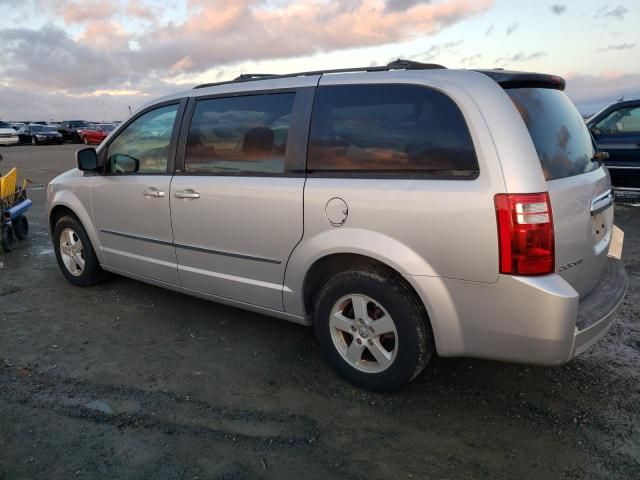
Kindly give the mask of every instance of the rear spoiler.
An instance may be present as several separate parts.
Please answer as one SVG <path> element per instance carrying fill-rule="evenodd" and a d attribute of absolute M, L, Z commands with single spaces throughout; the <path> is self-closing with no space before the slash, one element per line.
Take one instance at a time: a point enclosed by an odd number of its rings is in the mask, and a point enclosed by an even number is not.
<path fill-rule="evenodd" d="M 476 72 L 481 73 L 491 78 L 501 86 L 506 89 L 511 88 L 544 88 L 560 90 L 564 90 L 566 85 L 565 80 L 561 77 L 553 75 L 536 73 L 511 71 L 495 69 L 493 70 L 475 70 Z"/>

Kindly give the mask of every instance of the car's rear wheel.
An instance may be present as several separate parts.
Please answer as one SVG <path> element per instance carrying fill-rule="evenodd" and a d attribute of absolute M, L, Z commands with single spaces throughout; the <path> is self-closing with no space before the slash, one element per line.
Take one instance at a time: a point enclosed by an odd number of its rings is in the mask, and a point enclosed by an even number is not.
<path fill-rule="evenodd" d="M 57 221 L 54 229 L 53 240 L 56 259 L 63 274 L 68 281 L 77 286 L 88 286 L 98 283 L 106 278 L 107 274 L 100 266 L 94 250 L 85 230 L 79 221 L 74 216 L 64 216 Z"/>
<path fill-rule="evenodd" d="M 379 392 L 395 391 L 416 377 L 424 368 L 435 351 L 427 316 L 423 307 L 409 287 L 391 272 L 383 271 L 353 270 L 336 275 L 325 284 L 317 297 L 314 318 L 314 328 L 318 342 L 324 356 L 336 371 L 349 382 L 357 386 Z"/>

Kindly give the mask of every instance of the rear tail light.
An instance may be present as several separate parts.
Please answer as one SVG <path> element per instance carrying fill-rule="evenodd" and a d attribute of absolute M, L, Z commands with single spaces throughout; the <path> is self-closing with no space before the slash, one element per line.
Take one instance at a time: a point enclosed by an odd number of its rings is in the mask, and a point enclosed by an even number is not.
<path fill-rule="evenodd" d="M 495 201 L 498 228 L 500 267 L 500 273 L 512 275 L 543 275 L 553 273 L 555 268 L 555 244 L 552 211 L 548 192 L 531 194 L 496 194 Z"/>

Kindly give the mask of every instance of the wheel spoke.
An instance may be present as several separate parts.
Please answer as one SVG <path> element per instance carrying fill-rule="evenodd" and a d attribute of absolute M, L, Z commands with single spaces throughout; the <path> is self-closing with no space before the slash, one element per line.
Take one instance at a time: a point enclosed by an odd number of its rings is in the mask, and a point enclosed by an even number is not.
<path fill-rule="evenodd" d="M 387 333 L 395 332 L 395 326 L 393 321 L 390 316 L 385 314 L 384 316 L 372 322 L 373 327 L 376 335 L 379 335 Z"/>
<path fill-rule="evenodd" d="M 335 328 L 340 330 L 351 334 L 353 329 L 352 328 L 355 324 L 354 320 L 348 318 L 343 315 L 342 312 L 336 312 L 331 318 L 330 323 L 331 327 Z"/>
<path fill-rule="evenodd" d="M 374 339 L 371 345 L 367 347 L 376 360 L 382 367 L 387 365 L 391 360 L 392 354 L 385 349 L 380 343 L 378 339 Z"/>
<path fill-rule="evenodd" d="M 361 360 L 362 354 L 364 350 L 364 345 L 359 344 L 354 340 L 349 347 L 347 351 L 346 356 L 348 360 L 355 364 Z"/>
<path fill-rule="evenodd" d="M 354 313 L 356 320 L 362 319 L 368 322 L 369 318 L 367 311 L 367 305 L 368 301 L 365 297 L 358 295 L 354 295 L 350 297 L 353 307 Z"/>
<path fill-rule="evenodd" d="M 85 261 L 82 257 L 82 253 L 80 252 L 81 253 L 76 253 L 74 257 L 76 265 L 77 265 L 78 269 L 79 270 L 83 270 L 85 265 Z"/>

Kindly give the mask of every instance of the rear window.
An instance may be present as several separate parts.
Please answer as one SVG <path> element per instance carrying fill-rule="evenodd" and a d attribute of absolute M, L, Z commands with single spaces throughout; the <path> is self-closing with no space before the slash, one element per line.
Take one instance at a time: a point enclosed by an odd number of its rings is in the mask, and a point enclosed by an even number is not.
<path fill-rule="evenodd" d="M 538 155 L 546 179 L 550 180 L 579 175 L 597 169 L 599 165 L 591 160 L 595 152 L 590 134 L 583 119 L 573 104 L 563 92 L 555 89 L 535 88 L 515 88 L 505 90 L 518 110 L 530 134 Z"/>
<path fill-rule="evenodd" d="M 413 85 L 381 85 L 346 85 L 319 87 L 315 97 L 310 132 L 307 167 L 310 171 L 398 172 L 416 173 L 463 178 L 475 177 L 478 173 L 478 165 L 473 144 L 466 124 L 461 112 L 453 101 L 442 93 L 432 89 Z"/>

